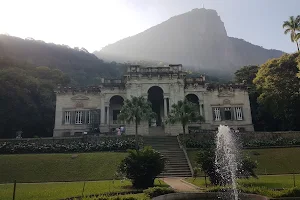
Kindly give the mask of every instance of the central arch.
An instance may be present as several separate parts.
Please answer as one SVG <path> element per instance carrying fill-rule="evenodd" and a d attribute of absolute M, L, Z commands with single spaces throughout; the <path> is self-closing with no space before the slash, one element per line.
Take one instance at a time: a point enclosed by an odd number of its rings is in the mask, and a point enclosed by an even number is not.
<path fill-rule="evenodd" d="M 148 91 L 148 99 L 151 103 L 152 105 L 152 109 L 156 114 L 156 126 L 161 126 L 162 124 L 162 117 L 164 113 L 164 100 L 163 91 L 161 87 L 157 86 L 152 86 Z"/>

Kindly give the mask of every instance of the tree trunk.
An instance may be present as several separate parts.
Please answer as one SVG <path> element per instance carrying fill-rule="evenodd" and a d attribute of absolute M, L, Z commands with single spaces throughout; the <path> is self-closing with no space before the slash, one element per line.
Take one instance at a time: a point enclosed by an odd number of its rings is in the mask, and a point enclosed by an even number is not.
<path fill-rule="evenodd" d="M 136 120 L 135 125 L 135 147 L 137 151 L 139 149 L 138 144 L 138 123 Z"/>
<path fill-rule="evenodd" d="M 298 41 L 296 41 L 298 52 L 300 52 L 299 49 L 299 45 Z"/>

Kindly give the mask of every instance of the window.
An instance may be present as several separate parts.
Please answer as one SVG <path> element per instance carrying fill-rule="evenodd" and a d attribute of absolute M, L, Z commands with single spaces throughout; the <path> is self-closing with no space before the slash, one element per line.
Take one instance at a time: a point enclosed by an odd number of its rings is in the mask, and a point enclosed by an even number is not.
<path fill-rule="evenodd" d="M 82 124 L 83 122 L 83 111 L 76 111 L 75 114 L 75 124 Z"/>
<path fill-rule="evenodd" d="M 69 111 L 65 111 L 65 116 L 64 114 L 65 118 L 64 121 L 65 119 L 64 123 L 65 122 L 64 124 L 70 124 L 71 120 L 71 112 Z"/>
<path fill-rule="evenodd" d="M 120 115 L 120 110 L 113 110 L 113 121 L 116 121 L 118 117 L 119 113 Z"/>
<path fill-rule="evenodd" d="M 229 107 L 225 107 L 224 110 L 225 120 L 232 120 L 231 112 L 231 108 Z"/>
<path fill-rule="evenodd" d="M 243 120 L 243 115 L 242 108 L 240 107 L 236 107 L 234 108 L 235 110 L 235 116 L 236 120 Z"/>
<path fill-rule="evenodd" d="M 214 110 L 214 120 L 217 121 L 221 121 L 221 115 L 220 108 L 218 107 L 216 107 L 212 110 Z"/>
<path fill-rule="evenodd" d="M 87 114 L 87 123 L 90 124 L 92 123 L 92 115 L 91 111 L 88 111 Z"/>

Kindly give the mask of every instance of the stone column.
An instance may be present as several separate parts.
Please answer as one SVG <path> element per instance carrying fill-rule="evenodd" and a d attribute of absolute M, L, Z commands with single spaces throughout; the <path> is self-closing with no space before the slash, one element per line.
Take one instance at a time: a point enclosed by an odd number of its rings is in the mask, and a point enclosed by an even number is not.
<path fill-rule="evenodd" d="M 108 126 L 110 123 L 109 112 L 109 108 L 111 107 L 107 106 L 106 105 L 107 111 L 106 115 L 107 113 L 106 119 L 108 120 L 106 121 Z"/>
<path fill-rule="evenodd" d="M 105 112 L 104 99 L 102 99 L 101 102 L 101 116 L 100 123 L 101 125 L 105 124 Z"/>
<path fill-rule="evenodd" d="M 202 105 L 203 105 L 200 101 L 199 105 L 200 111 L 200 115 L 203 116 L 203 114 Z"/>
<path fill-rule="evenodd" d="M 167 97 L 164 97 L 164 117 L 166 120 L 167 116 Z"/>

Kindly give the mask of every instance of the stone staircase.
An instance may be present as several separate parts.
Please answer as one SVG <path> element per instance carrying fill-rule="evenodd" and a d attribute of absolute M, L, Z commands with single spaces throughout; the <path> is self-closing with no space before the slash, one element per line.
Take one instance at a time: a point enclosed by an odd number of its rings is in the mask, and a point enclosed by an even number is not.
<path fill-rule="evenodd" d="M 177 138 L 176 136 L 147 136 L 149 137 L 144 137 L 144 140 L 145 146 L 152 146 L 152 148 L 160 152 L 166 159 L 166 163 L 165 172 L 164 172 L 159 176 L 162 177 L 191 177 L 192 175 L 191 171 L 189 167 L 188 162 L 185 156 L 183 151 L 180 147 L 178 143 Z"/>

